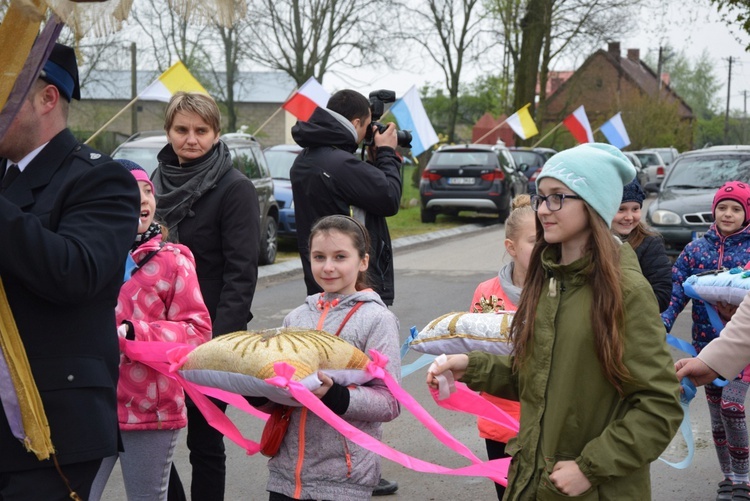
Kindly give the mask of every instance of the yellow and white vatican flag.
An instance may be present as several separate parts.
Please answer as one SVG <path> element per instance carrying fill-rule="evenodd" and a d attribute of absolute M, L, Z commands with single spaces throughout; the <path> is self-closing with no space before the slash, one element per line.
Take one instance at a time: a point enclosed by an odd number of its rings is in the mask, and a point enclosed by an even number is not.
<path fill-rule="evenodd" d="M 193 76 L 182 62 L 178 61 L 167 70 L 137 96 L 139 100 L 152 100 L 168 102 L 174 94 L 180 91 L 208 93 L 202 85 Z"/>

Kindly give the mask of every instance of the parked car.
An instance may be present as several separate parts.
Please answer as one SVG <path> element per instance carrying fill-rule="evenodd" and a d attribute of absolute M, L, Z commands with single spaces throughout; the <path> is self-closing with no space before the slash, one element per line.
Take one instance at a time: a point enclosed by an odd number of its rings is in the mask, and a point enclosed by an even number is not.
<path fill-rule="evenodd" d="M 221 136 L 230 151 L 234 167 L 251 179 L 257 192 L 260 210 L 260 224 L 261 234 L 259 240 L 260 250 L 259 265 L 271 264 L 275 261 L 278 247 L 278 232 L 279 208 L 274 195 L 274 184 L 260 144 L 253 136 L 241 133 L 229 133 Z M 158 165 L 157 154 L 167 143 L 167 138 L 163 131 L 155 132 L 137 133 L 116 148 L 111 156 L 116 159 L 123 158 L 137 162 L 151 175 Z"/>
<path fill-rule="evenodd" d="M 269 169 L 274 182 L 274 194 L 279 207 L 279 225 L 278 229 L 279 236 L 286 237 L 296 237 L 296 225 L 294 211 L 293 197 L 290 178 L 290 170 L 296 157 L 303 149 L 297 145 L 285 145 L 273 146 L 265 149 L 264 152 Z"/>
<path fill-rule="evenodd" d="M 677 157 L 679 153 L 677 149 L 672 147 L 663 147 L 659 148 L 647 148 L 643 151 L 653 151 L 658 152 L 665 164 L 665 167 L 668 169 Z"/>
<path fill-rule="evenodd" d="M 668 255 L 678 255 L 688 242 L 703 235 L 714 221 L 711 210 L 713 198 L 718 188 L 728 181 L 737 180 L 750 182 L 750 146 L 717 146 L 684 153 L 678 157 L 660 187 L 652 185 L 651 188 L 658 189 L 658 195 L 648 208 L 646 222 L 663 236 Z"/>
<path fill-rule="evenodd" d="M 421 221 L 427 223 L 434 223 L 438 214 L 456 214 L 462 211 L 473 211 L 483 213 L 497 213 L 500 222 L 504 222 L 510 213 L 512 197 L 526 192 L 528 180 L 517 167 L 507 147 L 500 145 L 465 144 L 459 145 L 444 146 L 434 152 L 423 172 L 420 181 Z"/>
<path fill-rule="evenodd" d="M 642 165 L 642 169 L 646 171 L 647 176 L 645 177 L 646 181 L 644 185 L 655 183 L 660 184 L 664 179 L 666 172 L 666 166 L 664 161 L 658 152 L 642 150 L 638 151 L 632 152 L 640 161 Z"/>
<path fill-rule="evenodd" d="M 509 151 L 514 160 L 516 165 L 524 174 L 528 180 L 528 193 L 532 194 L 536 193 L 536 184 L 535 186 L 536 177 L 546 161 L 548 159 L 558 151 L 549 148 L 513 147 L 509 147 Z"/>
<path fill-rule="evenodd" d="M 640 161 L 638 157 L 632 152 L 622 152 L 631 162 L 636 169 L 637 173 L 636 176 L 638 180 L 642 187 L 645 187 L 648 182 L 648 173 L 644 170 Z"/>

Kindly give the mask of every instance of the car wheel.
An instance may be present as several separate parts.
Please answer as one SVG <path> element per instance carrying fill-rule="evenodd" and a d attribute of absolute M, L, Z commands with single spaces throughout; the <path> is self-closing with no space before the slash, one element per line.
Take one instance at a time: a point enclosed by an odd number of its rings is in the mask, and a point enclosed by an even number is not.
<path fill-rule="evenodd" d="M 272 217 L 268 215 L 267 219 L 265 231 L 263 232 L 260 247 L 259 264 L 262 265 L 273 264 L 276 258 L 278 246 L 278 226 L 276 220 Z"/>
<path fill-rule="evenodd" d="M 437 212 L 431 209 L 422 208 L 420 209 L 421 223 L 436 223 Z"/>

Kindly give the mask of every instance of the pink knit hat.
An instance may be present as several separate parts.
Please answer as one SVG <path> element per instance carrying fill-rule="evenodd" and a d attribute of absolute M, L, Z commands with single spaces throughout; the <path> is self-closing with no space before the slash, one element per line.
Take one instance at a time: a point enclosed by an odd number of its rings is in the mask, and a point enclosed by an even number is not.
<path fill-rule="evenodd" d="M 150 186 L 153 194 L 154 191 L 154 186 L 147 173 L 141 166 L 134 162 L 130 160 L 126 159 L 116 159 L 116 161 L 122 165 L 130 171 L 137 181 L 147 182 Z"/>
<path fill-rule="evenodd" d="M 738 181 L 731 181 L 724 184 L 717 192 L 714 197 L 712 207 L 712 214 L 715 214 L 716 207 L 718 203 L 724 200 L 730 200 L 738 202 L 743 208 L 745 214 L 744 223 L 747 223 L 750 218 L 750 187 L 748 184 Z"/>

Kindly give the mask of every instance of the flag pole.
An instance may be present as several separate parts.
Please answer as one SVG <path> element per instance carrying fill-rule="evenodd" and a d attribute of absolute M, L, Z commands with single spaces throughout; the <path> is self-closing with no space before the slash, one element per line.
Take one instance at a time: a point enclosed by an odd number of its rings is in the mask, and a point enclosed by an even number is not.
<path fill-rule="evenodd" d="M 283 109 L 283 105 L 287 103 L 292 96 L 301 88 L 296 86 L 295 89 L 291 91 L 287 98 L 281 106 L 253 133 L 253 136 L 255 136 Z"/>
<path fill-rule="evenodd" d="M 474 142 L 475 143 L 479 143 L 485 138 L 491 134 L 498 129 L 507 122 L 507 117 L 506 120 L 505 120 L 493 128 Z"/>
<path fill-rule="evenodd" d="M 563 122 L 560 122 L 547 133 L 540 139 L 535 143 L 532 146 L 532 148 L 537 146 L 545 139 L 562 125 L 563 125 Z"/>
<path fill-rule="evenodd" d="M 253 134 L 253 136 L 255 136 L 273 119 L 283 108 L 281 105 L 268 119 L 263 122 Z"/>
<path fill-rule="evenodd" d="M 133 105 L 139 98 L 139 95 L 133 99 L 114 116 L 85 141 L 84 144 L 88 144 L 113 122 Z"/>

